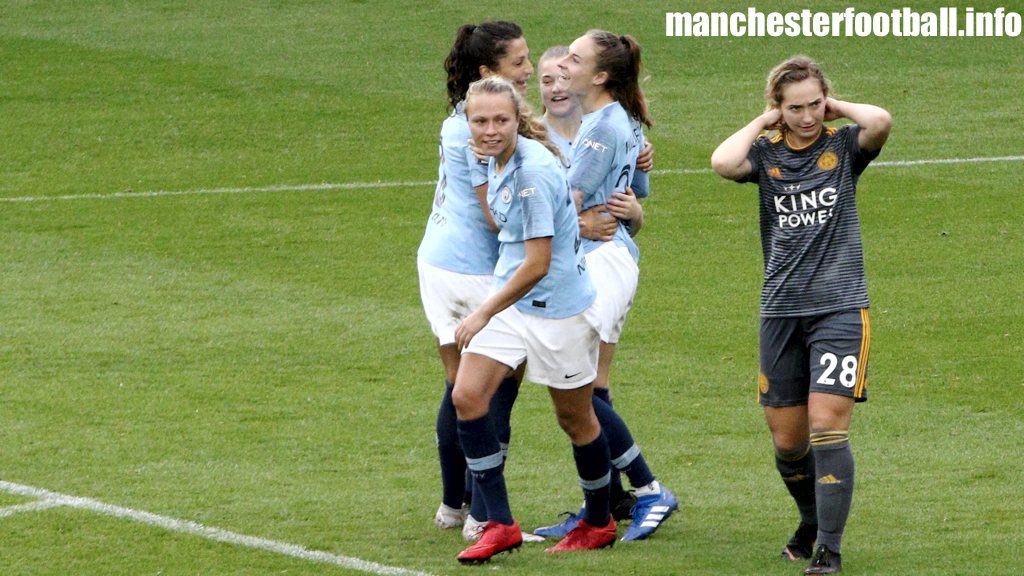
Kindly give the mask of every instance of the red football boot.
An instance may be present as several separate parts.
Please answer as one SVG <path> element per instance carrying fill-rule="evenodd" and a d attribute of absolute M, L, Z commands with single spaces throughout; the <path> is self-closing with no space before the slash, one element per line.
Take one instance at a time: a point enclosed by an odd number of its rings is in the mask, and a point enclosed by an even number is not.
<path fill-rule="evenodd" d="M 466 564 L 477 564 L 489 561 L 491 557 L 502 552 L 514 550 L 522 545 L 523 539 L 518 523 L 514 521 L 512 525 L 501 524 L 490 520 L 484 527 L 478 540 L 458 555 L 459 562 Z"/>
<path fill-rule="evenodd" d="M 579 525 L 571 531 L 555 546 L 546 550 L 546 552 L 562 552 L 597 549 L 612 546 L 616 539 L 616 526 L 614 519 L 610 518 L 608 524 L 602 527 L 596 527 L 589 524 L 585 520 L 580 520 Z"/>

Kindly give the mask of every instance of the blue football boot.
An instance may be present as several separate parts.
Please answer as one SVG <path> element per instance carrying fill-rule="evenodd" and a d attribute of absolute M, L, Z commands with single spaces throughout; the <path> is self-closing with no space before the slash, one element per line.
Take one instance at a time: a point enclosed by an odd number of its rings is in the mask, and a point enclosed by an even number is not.
<path fill-rule="evenodd" d="M 559 523 L 551 526 L 537 528 L 533 533 L 539 536 L 546 538 L 562 539 L 571 531 L 577 527 L 581 520 L 582 508 L 579 515 L 571 512 L 563 512 L 560 516 L 565 516 L 565 519 Z"/>
<path fill-rule="evenodd" d="M 652 535 L 662 523 L 669 518 L 674 511 L 678 509 L 678 499 L 666 488 L 662 485 L 658 494 L 639 496 L 633 510 L 632 521 L 621 540 L 626 541 L 640 540 L 645 539 Z"/>

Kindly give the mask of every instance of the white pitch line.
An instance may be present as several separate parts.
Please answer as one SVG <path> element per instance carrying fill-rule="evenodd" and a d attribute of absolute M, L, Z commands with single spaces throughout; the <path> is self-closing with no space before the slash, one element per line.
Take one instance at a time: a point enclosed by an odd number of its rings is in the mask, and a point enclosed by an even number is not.
<path fill-rule="evenodd" d="M 651 171 L 651 174 L 656 175 L 662 175 L 666 174 L 677 175 L 685 175 L 708 174 L 712 173 L 711 168 L 702 168 L 698 169 L 656 169 Z"/>
<path fill-rule="evenodd" d="M 407 182 L 365 182 L 343 183 L 329 183 L 298 185 L 277 185 L 260 187 L 212 188 L 171 191 L 166 190 L 134 192 L 130 191 L 108 193 L 78 194 L 54 196 L 14 197 L 0 198 L 0 202 L 16 203 L 21 202 L 33 202 L 54 200 L 110 199 L 175 196 L 281 192 L 304 191 L 323 191 L 334 190 L 432 186 L 436 185 L 436 181 L 422 182 Z"/>
<path fill-rule="evenodd" d="M 98 200 L 196 195 L 260 193 L 308 191 L 354 190 L 386 188 L 432 187 L 436 185 L 436 181 L 397 181 L 395 182 L 368 182 L 328 183 L 297 185 L 281 185 L 245 187 L 204 188 L 187 190 L 127 191 L 120 192 L 45 196 L 0 197 L 0 203 L 26 203 L 37 202 L 93 199 Z M 1024 156 L 1003 156 L 997 157 L 930 159 L 873 162 L 871 166 L 882 167 L 902 167 L 926 165 L 960 164 L 994 162 L 1015 162 L 1024 161 Z M 711 168 L 696 168 L 694 169 L 660 169 L 651 171 L 655 175 L 699 175 L 712 173 Z"/>
<path fill-rule="evenodd" d="M 958 158 L 946 159 L 927 159 L 915 160 L 893 161 L 885 161 L 873 162 L 871 166 L 895 166 L 893 167 L 938 164 L 956 164 L 975 163 L 998 162 L 1011 162 L 1024 161 L 1024 156 L 1003 156 L 999 157 Z"/>
<path fill-rule="evenodd" d="M 39 500 L 37 501 L 18 505 L 14 505 L 3 508 L 0 508 L 0 518 L 3 518 L 26 512 L 40 511 L 61 506 L 61 504 L 57 502 L 49 500 Z"/>
<path fill-rule="evenodd" d="M 352 557 L 337 555 L 309 549 L 298 545 L 240 534 L 194 522 L 113 505 L 86 498 L 72 496 L 30 486 L 0 480 L 0 491 L 12 494 L 36 498 L 49 503 L 53 506 L 62 506 L 85 510 L 109 516 L 125 519 L 175 532 L 197 536 L 214 541 L 271 552 L 313 562 L 322 563 L 382 576 L 433 576 L 427 573 L 389 566 Z"/>

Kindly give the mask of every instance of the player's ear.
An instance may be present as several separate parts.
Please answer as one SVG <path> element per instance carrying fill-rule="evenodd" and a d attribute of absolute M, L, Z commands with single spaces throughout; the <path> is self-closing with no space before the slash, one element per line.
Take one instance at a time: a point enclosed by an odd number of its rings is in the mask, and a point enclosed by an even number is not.
<path fill-rule="evenodd" d="M 484 65 L 480 65 L 478 69 L 481 78 L 486 78 L 490 76 L 494 75 L 494 73 L 488 66 Z"/>
<path fill-rule="evenodd" d="M 607 71 L 601 71 L 595 75 L 592 81 L 594 85 L 602 86 L 606 84 L 609 75 Z"/>

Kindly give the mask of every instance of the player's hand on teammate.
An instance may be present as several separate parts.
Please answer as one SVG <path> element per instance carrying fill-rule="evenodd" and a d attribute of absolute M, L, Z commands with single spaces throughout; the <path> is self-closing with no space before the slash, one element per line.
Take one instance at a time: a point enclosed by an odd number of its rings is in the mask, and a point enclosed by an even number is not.
<path fill-rule="evenodd" d="M 650 141 L 646 141 L 644 148 L 639 153 L 636 164 L 636 168 L 644 172 L 650 172 L 654 166 L 654 146 Z"/>
<path fill-rule="evenodd" d="M 462 321 L 456 329 L 455 336 L 457 349 L 461 351 L 465 349 L 471 341 L 473 337 L 487 325 L 490 319 L 487 315 L 478 311 L 474 311 Z"/>
<path fill-rule="evenodd" d="M 579 220 L 580 235 L 584 238 L 591 240 L 602 241 L 609 241 L 613 239 L 614 235 L 618 228 L 619 222 L 617 218 L 609 212 L 609 205 L 597 205 L 580 213 Z"/>
<path fill-rule="evenodd" d="M 472 139 L 467 140 L 469 148 L 476 158 L 480 164 L 488 164 L 490 157 L 483 154 L 482 148 L 478 147 Z"/>
<path fill-rule="evenodd" d="M 610 214 L 621 220 L 628 221 L 638 220 L 643 214 L 643 209 L 631 188 L 627 187 L 625 192 L 615 192 L 606 205 Z"/>

